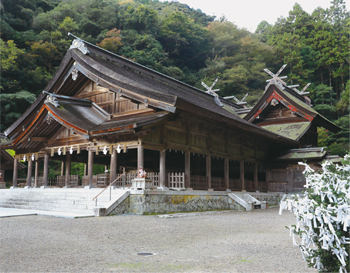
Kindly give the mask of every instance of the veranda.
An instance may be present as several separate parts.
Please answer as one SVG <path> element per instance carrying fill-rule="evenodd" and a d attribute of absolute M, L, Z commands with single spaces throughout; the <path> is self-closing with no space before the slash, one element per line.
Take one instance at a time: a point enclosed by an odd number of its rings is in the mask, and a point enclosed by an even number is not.
<path fill-rule="evenodd" d="M 224 191 L 228 190 L 237 191 L 267 191 L 266 170 L 262 164 L 241 160 L 237 160 L 227 157 L 223 158 L 210 155 L 172 149 L 161 150 L 147 149 L 137 142 L 117 143 L 113 145 L 88 146 L 84 145 L 62 146 L 48 149 L 46 153 L 40 153 L 16 155 L 14 163 L 13 186 L 18 187 L 17 163 L 25 157 L 28 162 L 28 167 L 26 183 L 26 187 L 105 187 L 113 182 L 115 187 L 131 187 L 132 181 L 137 175 L 137 168 L 142 167 L 147 173 L 147 177 L 153 181 L 154 188 L 164 189 L 191 190 L 207 190 Z M 49 160 L 61 161 L 61 174 L 53 178 L 49 178 Z M 71 162 L 84 163 L 84 176 L 71 175 Z M 105 172 L 98 174 L 93 174 L 93 164 L 105 165 Z M 115 181 L 122 173 L 125 169 L 125 175 Z"/>

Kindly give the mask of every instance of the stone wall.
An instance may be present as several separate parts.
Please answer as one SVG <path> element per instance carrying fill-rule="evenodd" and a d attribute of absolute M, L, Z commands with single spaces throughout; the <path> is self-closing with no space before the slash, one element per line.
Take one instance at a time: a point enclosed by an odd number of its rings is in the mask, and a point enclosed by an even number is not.
<path fill-rule="evenodd" d="M 279 203 L 283 196 L 283 194 L 277 193 L 262 193 L 252 192 L 248 192 L 248 194 L 262 202 L 262 201 L 266 201 L 266 203 L 270 206 L 280 205 L 279 204 Z"/>
<path fill-rule="evenodd" d="M 178 193 L 148 193 L 143 192 L 139 194 L 132 194 L 127 198 L 116 208 L 108 215 L 113 215 L 130 213 L 135 214 L 161 214 L 175 212 L 205 211 L 216 210 L 244 210 L 246 209 L 227 196 L 226 194 L 222 195 L 217 194 L 213 195 L 203 194 L 191 194 L 182 192 Z"/>

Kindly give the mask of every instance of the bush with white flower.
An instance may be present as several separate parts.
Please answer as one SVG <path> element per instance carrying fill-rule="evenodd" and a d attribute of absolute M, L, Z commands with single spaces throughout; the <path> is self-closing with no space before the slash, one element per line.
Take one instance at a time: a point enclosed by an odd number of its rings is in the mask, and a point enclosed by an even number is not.
<path fill-rule="evenodd" d="M 341 166 L 326 162 L 322 164 L 322 171 L 316 172 L 307 165 L 303 163 L 298 163 L 305 166 L 304 174 L 306 178 L 306 189 L 303 195 L 293 195 L 292 198 L 281 202 L 280 207 L 280 215 L 284 209 L 295 213 L 297 220 L 297 224 L 289 227 L 293 240 L 293 244 L 300 247 L 303 257 L 307 261 L 309 266 L 317 268 L 320 272 L 350 272 L 349 256 L 350 254 L 350 155 L 346 155 Z M 297 244 L 295 235 L 302 240 Z"/>

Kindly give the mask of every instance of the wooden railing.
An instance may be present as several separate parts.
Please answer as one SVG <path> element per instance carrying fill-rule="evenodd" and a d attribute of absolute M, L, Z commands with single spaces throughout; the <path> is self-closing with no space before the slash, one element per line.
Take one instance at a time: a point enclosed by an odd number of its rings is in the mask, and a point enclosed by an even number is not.
<path fill-rule="evenodd" d="M 191 175 L 190 178 L 190 182 L 191 188 L 193 188 L 195 190 L 206 190 L 207 188 L 206 180 L 206 176 L 195 175 Z"/>
<path fill-rule="evenodd" d="M 168 182 L 169 188 L 184 189 L 185 187 L 185 174 L 184 172 L 180 173 L 176 173 L 170 172 L 172 173 L 168 173 Z"/>
<path fill-rule="evenodd" d="M 98 196 L 100 196 L 106 189 L 110 188 L 109 202 L 110 200 L 111 202 L 111 186 L 119 180 L 125 175 L 125 171 L 124 173 L 120 174 L 117 178 L 104 188 L 100 193 L 95 196 L 92 200 L 93 202 L 95 199 L 95 205 L 97 208 L 97 201 Z"/>
<path fill-rule="evenodd" d="M 79 176 L 77 175 L 70 175 L 69 178 L 68 185 L 66 186 L 71 187 L 78 187 L 79 185 Z M 66 176 L 64 175 L 62 176 L 57 176 L 57 186 L 60 187 L 64 187 L 65 185 L 65 180 Z"/>

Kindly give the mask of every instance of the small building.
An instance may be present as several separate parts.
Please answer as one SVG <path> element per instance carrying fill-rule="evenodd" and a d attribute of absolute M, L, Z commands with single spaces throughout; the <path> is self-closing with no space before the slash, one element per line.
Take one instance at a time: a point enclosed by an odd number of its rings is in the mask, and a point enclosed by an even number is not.
<path fill-rule="evenodd" d="M 44 161 L 43 177 L 36 177 L 42 186 L 47 186 L 49 160 L 62 161 L 65 165 L 59 178 L 62 186 L 85 186 L 89 187 L 104 186 L 116 179 L 122 167 L 127 171 L 126 184 L 130 184 L 139 167 L 144 169 L 152 180 L 154 187 L 161 189 L 171 188 L 178 189 L 250 191 L 282 191 L 293 188 L 285 181 L 277 187 L 275 181 L 275 161 L 283 161 L 284 154 L 305 144 L 317 145 L 317 137 L 316 126 L 323 126 L 330 129 L 338 130 L 339 128 L 322 117 L 293 92 L 277 83 L 270 82 L 266 91 L 256 106 L 242 119 L 239 114 L 247 111 L 240 105 L 203 91 L 117 55 L 75 37 L 56 74 L 42 93 L 25 113 L 4 132 L 11 141 L 1 148 L 10 148 L 16 151 L 14 164 L 13 187 L 17 185 L 17 168 L 19 159 L 28 159 L 28 174 L 27 185 L 30 185 L 33 161 L 37 167 L 40 160 Z M 75 176 L 71 176 L 71 162 L 78 162 L 86 164 L 86 171 L 81 181 Z M 109 174 L 93 175 L 93 164 L 108 165 Z M 38 176 L 37 170 L 33 176 Z"/>
<path fill-rule="evenodd" d="M 305 169 L 297 163 L 299 162 L 306 162 L 315 169 L 319 168 L 321 163 L 327 156 L 325 149 L 317 147 L 318 143 L 317 127 L 323 127 L 333 132 L 337 132 L 342 129 L 328 120 L 311 107 L 311 100 L 306 96 L 309 92 L 300 91 L 287 86 L 280 78 L 274 77 L 267 86 L 263 95 L 258 102 L 244 117 L 244 119 L 269 131 L 285 137 L 299 142 L 299 148 L 286 150 L 279 156 L 273 159 L 269 164 L 268 183 L 268 187 L 270 191 L 300 191 L 304 189 L 305 182 L 305 178 L 301 172 Z"/>

